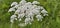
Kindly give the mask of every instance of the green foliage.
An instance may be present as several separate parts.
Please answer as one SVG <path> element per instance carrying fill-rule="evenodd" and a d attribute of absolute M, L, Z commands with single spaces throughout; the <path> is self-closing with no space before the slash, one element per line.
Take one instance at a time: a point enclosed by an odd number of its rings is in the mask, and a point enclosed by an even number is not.
<path fill-rule="evenodd" d="M 33 25 L 28 25 L 25 27 L 19 27 L 18 24 L 14 23 L 13 26 L 13 28 L 60 28 L 60 0 L 36 0 L 40 2 L 40 5 L 44 7 L 48 12 L 49 16 L 46 17 L 42 20 L 44 21 L 39 21 L 39 22 L 35 20 L 32 24 Z M 0 28 L 10 28 L 10 24 L 9 20 L 10 20 L 11 13 L 8 13 L 9 7 L 10 9 L 10 4 L 15 1 L 18 2 L 21 0 L 0 0 Z M 26 0 L 32 2 L 34 0 Z"/>

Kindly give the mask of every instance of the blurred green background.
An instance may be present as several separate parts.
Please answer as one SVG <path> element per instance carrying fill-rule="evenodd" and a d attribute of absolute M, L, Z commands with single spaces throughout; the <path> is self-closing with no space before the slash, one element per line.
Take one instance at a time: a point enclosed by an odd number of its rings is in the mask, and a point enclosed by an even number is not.
<path fill-rule="evenodd" d="M 35 20 L 32 24 L 33 25 L 28 25 L 24 27 L 22 27 L 18 26 L 17 22 L 14 23 L 12 27 L 15 28 L 60 28 L 60 0 L 36 0 L 40 2 L 40 5 L 44 7 L 48 12 L 49 16 L 44 17 L 43 21 L 39 21 L 39 22 Z M 14 13 L 8 13 L 8 11 L 11 6 L 10 6 L 12 2 L 20 2 L 20 0 L 0 0 L 0 28 L 10 28 L 10 23 L 11 25 L 10 20 L 10 16 Z M 35 0 L 27 0 L 25 1 L 30 1 L 31 2 Z"/>

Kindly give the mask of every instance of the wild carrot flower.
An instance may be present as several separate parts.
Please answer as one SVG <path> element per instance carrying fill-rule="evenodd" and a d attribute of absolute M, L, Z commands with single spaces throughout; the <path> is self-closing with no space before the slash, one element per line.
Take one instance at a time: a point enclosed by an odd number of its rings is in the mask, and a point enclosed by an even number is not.
<path fill-rule="evenodd" d="M 9 18 L 11 19 L 11 23 L 13 23 L 15 19 L 16 21 L 18 18 L 19 22 L 22 21 L 24 22 L 20 24 L 19 25 L 19 26 L 23 26 L 29 24 L 33 24 L 32 23 L 34 20 L 33 16 L 34 17 L 38 18 L 37 19 L 37 21 L 42 21 L 43 17 L 44 16 L 48 16 L 47 12 L 48 13 L 42 6 L 35 5 L 37 4 L 41 4 L 37 1 L 33 1 L 32 3 L 30 2 L 28 2 L 24 0 L 20 1 L 22 2 L 19 2 L 19 5 L 17 2 L 13 2 L 11 5 L 12 9 L 11 7 L 8 12 L 14 11 L 15 12 L 14 15 L 13 15 Z M 26 20 L 22 20 L 23 18 Z M 36 15 L 36 16 L 35 17 L 35 15 Z M 24 17 L 25 17 L 26 18 L 24 18 Z M 23 25 L 23 24 L 24 24 L 25 25 Z"/>

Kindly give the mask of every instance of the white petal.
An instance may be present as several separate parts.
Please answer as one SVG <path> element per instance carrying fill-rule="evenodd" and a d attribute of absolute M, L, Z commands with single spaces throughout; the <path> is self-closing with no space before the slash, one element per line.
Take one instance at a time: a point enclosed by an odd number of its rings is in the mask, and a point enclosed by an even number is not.
<path fill-rule="evenodd" d="M 19 8 L 18 10 L 16 10 L 14 14 L 19 14 L 20 12 Z"/>
<path fill-rule="evenodd" d="M 18 4 L 17 2 L 14 2 L 10 5 L 13 6 L 14 6 Z"/>
<path fill-rule="evenodd" d="M 36 17 L 38 21 L 42 19 L 43 17 L 41 15 L 37 15 Z"/>
<path fill-rule="evenodd" d="M 14 8 L 10 8 L 8 12 L 11 12 L 16 10 Z"/>
<path fill-rule="evenodd" d="M 44 14 L 49 13 L 45 10 L 42 10 L 41 13 Z"/>
<path fill-rule="evenodd" d="M 39 2 L 35 1 L 33 1 L 32 4 L 41 4 Z"/>
<path fill-rule="evenodd" d="M 18 14 L 19 21 L 23 20 L 21 19 L 26 15 L 22 14 Z"/>
<path fill-rule="evenodd" d="M 21 6 L 25 5 L 26 1 L 24 0 L 23 0 L 19 2 L 20 6 Z"/>
<path fill-rule="evenodd" d="M 12 15 L 11 18 L 12 19 L 18 17 L 16 15 Z"/>

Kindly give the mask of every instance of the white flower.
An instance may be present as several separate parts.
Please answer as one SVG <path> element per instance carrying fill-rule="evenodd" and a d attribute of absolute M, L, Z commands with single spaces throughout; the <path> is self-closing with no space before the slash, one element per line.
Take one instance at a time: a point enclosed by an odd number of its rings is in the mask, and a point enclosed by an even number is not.
<path fill-rule="evenodd" d="M 22 14 L 18 14 L 19 21 L 21 21 L 21 20 L 25 15 L 23 12 Z"/>
<path fill-rule="evenodd" d="M 14 14 L 19 14 L 20 12 L 19 8 L 18 10 L 16 10 Z"/>
<path fill-rule="evenodd" d="M 32 4 L 41 4 L 39 2 L 35 1 L 33 1 Z"/>
<path fill-rule="evenodd" d="M 26 15 L 23 13 L 22 14 L 18 14 L 18 18 L 22 18 Z"/>
<path fill-rule="evenodd" d="M 12 15 L 11 18 L 12 19 L 16 18 L 17 16 L 16 15 Z"/>
<path fill-rule="evenodd" d="M 11 4 L 12 8 L 10 8 L 8 12 L 10 12 L 14 11 L 15 12 L 14 15 L 13 14 L 10 18 L 12 19 L 9 21 L 13 23 L 15 19 L 16 21 L 18 19 L 20 23 L 19 26 L 26 26 L 28 24 L 32 24 L 32 23 L 34 20 L 35 15 L 36 15 L 37 21 L 42 21 L 43 17 L 43 16 L 47 16 L 48 14 L 47 15 L 48 12 L 41 6 L 36 5 L 36 4 L 40 4 L 38 1 L 28 2 L 24 0 L 21 0 L 19 3 L 19 4 L 16 2 L 14 2 Z M 24 20 L 21 19 L 25 18 L 24 19 Z M 23 23 L 21 23 L 22 20 Z M 42 14 L 41 15 L 41 13 L 42 13 Z"/>
<path fill-rule="evenodd" d="M 16 15 L 12 15 L 10 18 L 10 22 L 11 20 L 12 24 L 15 19 L 17 20 L 16 16 L 17 17 Z"/>
<path fill-rule="evenodd" d="M 48 14 L 44 14 L 43 16 L 48 16 Z"/>
<path fill-rule="evenodd" d="M 33 4 L 30 2 L 28 2 L 24 5 L 27 5 L 28 6 Z"/>
<path fill-rule="evenodd" d="M 27 17 L 33 17 L 34 15 L 34 14 L 30 12 L 31 13 L 28 13 Z"/>
<path fill-rule="evenodd" d="M 43 15 L 44 16 L 48 16 L 47 12 L 48 13 L 46 10 L 42 10 L 41 12 Z"/>
<path fill-rule="evenodd" d="M 40 8 L 41 10 L 45 10 L 44 9 L 41 5 Z"/>
<path fill-rule="evenodd" d="M 41 20 L 41 22 L 43 17 L 40 15 L 36 15 L 36 17 L 38 21 Z"/>
<path fill-rule="evenodd" d="M 41 9 L 40 6 L 36 6 L 38 7 L 34 9 L 40 10 Z"/>
<path fill-rule="evenodd" d="M 46 10 L 43 10 L 40 12 L 44 14 L 48 12 Z"/>
<path fill-rule="evenodd" d="M 14 8 L 10 8 L 8 12 L 11 12 L 16 10 Z"/>
<path fill-rule="evenodd" d="M 38 15 L 36 14 L 40 14 L 38 10 L 34 9 L 33 11 L 32 9 L 33 14 Z"/>
<path fill-rule="evenodd" d="M 31 23 L 31 19 L 30 18 L 26 18 L 25 20 L 25 24 Z"/>
<path fill-rule="evenodd" d="M 25 5 L 26 1 L 24 0 L 23 0 L 19 2 L 20 7 L 21 6 Z"/>
<path fill-rule="evenodd" d="M 37 8 L 37 5 L 33 5 L 32 8 L 33 9 Z"/>
<path fill-rule="evenodd" d="M 20 5 L 15 5 L 14 7 L 16 10 L 19 6 Z"/>
<path fill-rule="evenodd" d="M 18 4 L 17 2 L 14 2 L 10 5 L 13 6 L 14 6 Z"/>

